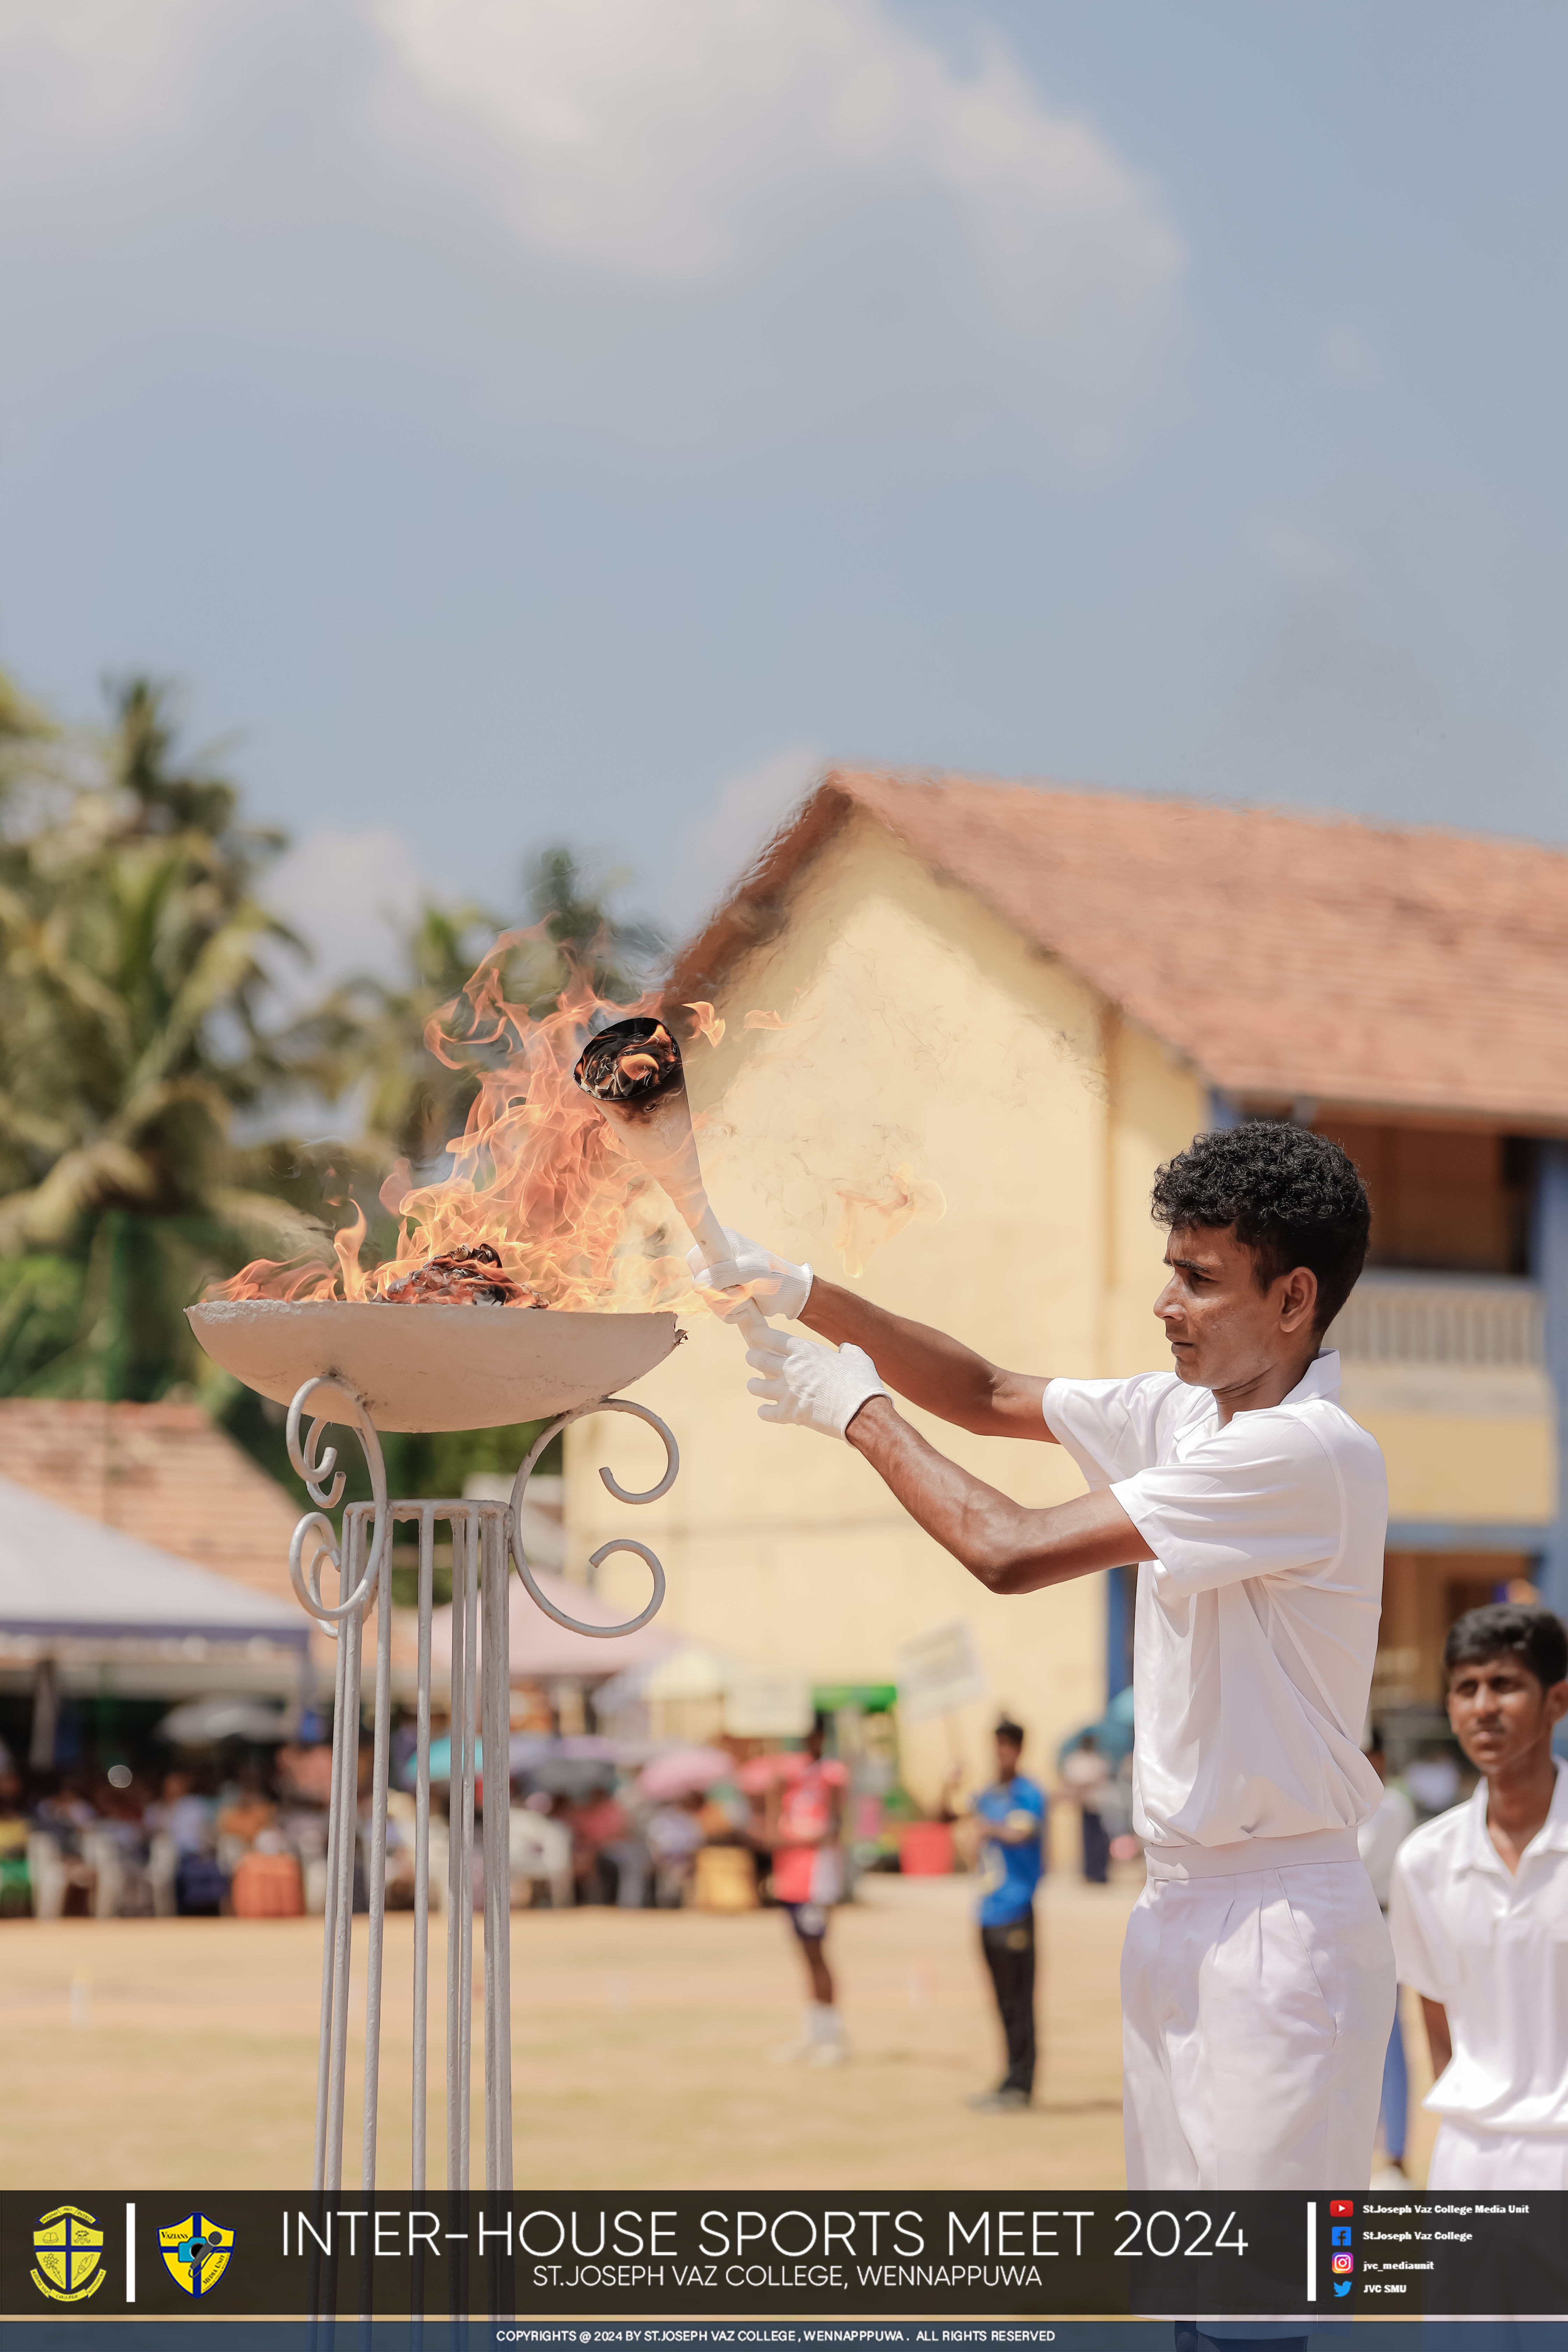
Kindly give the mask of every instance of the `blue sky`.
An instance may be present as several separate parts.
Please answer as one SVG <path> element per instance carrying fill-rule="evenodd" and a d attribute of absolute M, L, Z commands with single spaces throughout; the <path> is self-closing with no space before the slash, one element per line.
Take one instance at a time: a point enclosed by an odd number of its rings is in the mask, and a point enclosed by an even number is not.
<path fill-rule="evenodd" d="M 88 711 L 103 671 L 142 665 L 185 680 L 197 734 L 233 732 L 254 803 L 300 839 L 283 886 L 333 962 L 371 951 L 381 913 L 432 884 L 502 905 L 525 850 L 559 835 L 601 849 L 671 927 L 689 923 L 826 757 L 1319 807 L 1567 839 L 1564 616 L 1564 14 L 1550 5 L 1494 5 L 917 0 L 0 0 L 0 660 L 67 711 Z"/>

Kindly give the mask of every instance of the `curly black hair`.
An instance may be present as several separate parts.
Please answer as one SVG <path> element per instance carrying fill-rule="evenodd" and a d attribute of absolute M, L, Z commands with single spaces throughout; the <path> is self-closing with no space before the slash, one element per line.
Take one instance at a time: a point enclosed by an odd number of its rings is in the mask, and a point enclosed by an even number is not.
<path fill-rule="evenodd" d="M 1361 1274 L 1368 1244 L 1372 1217 L 1360 1172 L 1340 1145 L 1300 1127 L 1270 1120 L 1254 1120 L 1201 1136 L 1156 1171 L 1152 1204 L 1153 1219 L 1166 1227 L 1233 1228 L 1237 1242 L 1252 1251 L 1259 1290 L 1299 1265 L 1311 1269 L 1318 1280 L 1317 1329 L 1321 1333 L 1334 1320 Z"/>

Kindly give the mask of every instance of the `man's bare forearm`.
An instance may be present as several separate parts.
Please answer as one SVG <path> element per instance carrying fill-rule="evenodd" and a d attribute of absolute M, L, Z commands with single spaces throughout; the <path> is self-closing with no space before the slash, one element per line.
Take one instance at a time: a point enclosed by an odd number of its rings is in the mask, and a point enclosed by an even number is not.
<path fill-rule="evenodd" d="M 835 1345 L 852 1344 L 869 1353 L 886 1382 L 912 1402 L 974 1433 L 1016 1436 L 1054 1442 L 1042 1412 L 1045 1378 L 1005 1371 L 952 1337 L 918 1322 L 894 1315 L 856 1293 L 816 1276 L 800 1321 Z"/>
<path fill-rule="evenodd" d="M 1451 2033 L 1445 2006 L 1422 1995 L 1421 2001 L 1424 2020 L 1428 2040 L 1434 2078 L 1441 2075 L 1452 2061 Z"/>
<path fill-rule="evenodd" d="M 885 1397 L 873 1397 L 853 1416 L 847 1433 L 848 1443 L 868 1461 L 912 1517 L 989 1590 L 1004 1595 L 1027 1592 L 1143 1557 L 1148 1548 L 1114 1496 L 1105 1490 L 1043 1509 L 1026 1509 L 952 1463 L 929 1444 Z"/>

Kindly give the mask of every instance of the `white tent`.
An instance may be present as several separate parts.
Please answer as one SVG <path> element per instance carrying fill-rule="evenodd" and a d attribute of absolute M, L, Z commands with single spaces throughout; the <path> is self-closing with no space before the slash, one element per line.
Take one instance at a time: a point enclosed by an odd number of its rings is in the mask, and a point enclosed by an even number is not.
<path fill-rule="evenodd" d="M 512 1586 L 509 1615 L 510 1675 L 511 1679 L 593 1678 L 613 1675 L 632 1664 L 658 1659 L 677 1646 L 680 1638 L 654 1621 L 630 1635 L 610 1638 L 585 1635 L 559 1625 L 535 1605 L 520 1584 Z M 611 1625 L 623 1621 L 628 1611 L 609 1605 L 594 1591 L 535 1566 L 530 1569 L 542 1591 L 553 1604 L 582 1622 Z M 434 1612 L 432 1622 L 432 1660 L 437 1677 L 444 1682 L 451 1671 L 452 1611 L 449 1605 Z"/>
<path fill-rule="evenodd" d="M 310 1622 L 299 1611 L 47 1500 L 11 1481 L 0 1477 L 0 1634 L 46 1641 L 163 1641 L 196 1638 L 206 1642 L 264 1643 L 305 1650 Z"/>

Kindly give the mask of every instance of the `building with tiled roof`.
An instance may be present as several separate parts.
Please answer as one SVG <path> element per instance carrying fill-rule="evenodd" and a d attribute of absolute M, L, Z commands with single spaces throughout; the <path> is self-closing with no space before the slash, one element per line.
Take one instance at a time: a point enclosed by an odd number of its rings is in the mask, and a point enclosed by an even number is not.
<path fill-rule="evenodd" d="M 313 1688 L 330 1677 L 331 1644 L 300 1610 L 290 1583 L 288 1549 L 300 1508 L 196 1403 L 0 1399 L 0 1461 L 5 1480 L 80 1517 L 205 1570 L 268 1604 L 258 1616 L 287 1629 L 283 1642 L 208 1644 L 195 1627 L 183 1645 L 164 1635 L 139 1646 L 122 1634 L 101 1657 L 91 1643 L 55 1641 L 66 1688 L 112 1687 L 127 1695 L 180 1695 L 209 1688 L 268 1690 L 293 1695 L 300 1688 L 300 1642 L 305 1633 Z M 19 1686 L 30 1677 L 33 1644 L 0 1644 L 0 1680 Z"/>
<path fill-rule="evenodd" d="M 691 1088 L 709 1107 L 710 1189 L 722 1217 L 833 1270 L 879 1227 L 893 1235 L 867 1260 L 863 1281 L 886 1305 L 953 1329 L 994 1360 L 1047 1372 L 1126 1374 L 1166 1360 L 1152 1314 L 1163 1245 L 1147 1215 L 1153 1169 L 1201 1129 L 1254 1113 L 1307 1120 L 1343 1140 L 1365 1172 L 1374 1208 L 1373 1261 L 1336 1328 L 1347 1403 L 1378 1436 L 1389 1465 L 1393 1514 L 1376 1705 L 1411 1727 L 1433 1722 L 1442 1634 L 1458 1608 L 1530 1580 L 1568 1604 L 1568 1553 L 1557 1479 L 1568 1369 L 1568 856 L 1515 841 L 1051 788 L 834 770 L 775 837 L 677 961 L 669 1004 L 710 999 L 728 1025 L 718 1052 L 691 1049 Z M 846 1458 L 757 1426 L 728 1332 L 714 1325 L 638 1388 L 677 1427 L 686 1464 L 679 1489 L 647 1513 L 670 1580 L 667 1615 L 713 1645 L 803 1668 L 823 1684 L 885 1683 L 900 1643 L 957 1615 L 969 1620 L 994 1692 L 1047 1743 L 1094 1715 L 1127 1673 L 1126 1579 L 1085 1580 L 1026 1608 L 983 1594 Z M 1057 1500 L 1078 1484 L 1058 1448 L 1000 1447 L 933 1423 L 936 1441 L 1026 1502 Z M 616 1446 L 613 1431 L 579 1423 L 567 1441 L 573 1554 L 623 1530 L 591 1472 Z M 942 1735 L 931 1734 L 927 1779 L 940 1777 Z M 985 1708 L 965 1728 L 978 1763 Z M 941 1195 L 946 1214 L 901 1215 Z"/>
<path fill-rule="evenodd" d="M 5 1476 L 67 1507 L 195 1563 L 249 1589 L 297 1608 L 289 1577 L 289 1545 L 300 1509 L 196 1403 L 0 1399 L 0 1460 Z"/>
<path fill-rule="evenodd" d="M 1568 856 L 1526 843 L 1306 815 L 944 778 L 913 780 L 875 772 L 834 771 L 681 958 L 675 993 L 702 995 L 785 907 L 795 878 L 862 814 L 885 828 L 932 873 L 972 892 L 1023 939 L 1073 968 L 1108 1002 L 1185 1056 L 1211 1087 L 1239 1099 L 1327 1101 L 1410 1115 L 1476 1116 L 1521 1129 L 1568 1132 Z"/>

